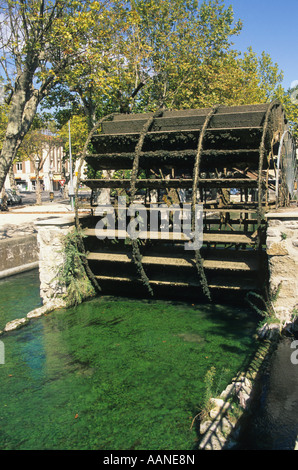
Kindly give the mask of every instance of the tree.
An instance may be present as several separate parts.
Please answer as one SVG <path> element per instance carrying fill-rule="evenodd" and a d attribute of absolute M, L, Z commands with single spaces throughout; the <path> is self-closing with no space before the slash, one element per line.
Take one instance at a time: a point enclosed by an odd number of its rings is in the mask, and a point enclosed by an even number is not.
<path fill-rule="evenodd" d="M 184 108 L 209 106 L 215 103 L 228 104 L 241 104 L 269 99 L 263 91 L 268 89 L 271 95 L 279 76 L 267 55 L 262 56 L 262 67 L 251 51 L 242 59 L 232 46 L 233 36 L 240 33 L 242 26 L 240 20 L 235 22 L 232 7 L 225 7 L 223 0 L 211 0 L 200 3 L 196 0 L 92 0 L 3 0 L 0 4 L 0 60 L 5 79 L 5 91 L 6 101 L 9 106 L 7 126 L 0 157 L 0 189 L 19 147 L 30 128 L 39 105 L 47 98 L 47 103 L 72 101 L 73 109 L 67 106 L 60 115 L 66 123 L 74 109 L 77 115 L 84 109 L 89 131 L 99 118 L 112 112 L 142 112 L 154 110 L 162 102 L 169 108 Z"/>
<path fill-rule="evenodd" d="M 127 92 L 129 97 L 137 93 L 132 84 L 136 81 L 135 73 L 131 69 L 131 53 L 138 54 L 138 49 L 133 41 L 130 32 L 130 25 L 137 21 L 130 10 L 130 2 L 125 0 L 115 0 L 101 13 L 99 22 L 95 9 L 95 4 L 92 8 L 93 15 L 89 18 L 88 29 L 88 36 L 85 49 L 83 54 L 78 55 L 76 62 L 65 68 L 62 82 L 60 77 L 60 83 L 52 92 L 44 103 L 51 107 L 58 103 L 59 111 L 56 116 L 63 125 L 70 117 L 70 105 L 75 115 L 83 111 L 87 119 L 88 129 L 91 130 L 98 118 L 113 111 L 124 112 L 127 108 L 127 98 L 123 93 L 123 87 L 128 88 Z M 139 84 L 134 87 L 138 89 Z"/>
<path fill-rule="evenodd" d="M 0 59 L 2 68 L 5 75 L 5 86 L 7 101 L 9 105 L 8 123 L 1 151 L 0 166 L 0 189 L 2 188 L 6 175 L 19 147 L 30 128 L 39 104 L 54 86 L 67 66 L 75 62 L 76 58 L 83 53 L 90 14 L 90 2 L 86 0 L 81 3 L 75 0 L 3 0 L 0 5 L 1 30 L 0 35 Z M 94 1 L 99 11 L 102 7 L 101 2 Z"/>
<path fill-rule="evenodd" d="M 4 87 L 0 85 L 0 151 L 1 151 L 6 131 L 8 119 L 8 107 L 4 100 Z M 11 171 L 10 172 L 10 178 L 11 186 L 13 189 L 14 185 L 14 178 L 12 178 Z M 4 197 L 5 191 L 4 184 L 2 190 L 0 188 L 0 193 L 2 198 Z"/>
<path fill-rule="evenodd" d="M 71 69 L 69 79 L 72 84 L 72 89 L 78 91 L 85 108 L 93 117 L 90 121 L 94 121 L 94 115 L 98 117 L 111 112 L 142 112 L 154 109 L 163 101 L 166 106 L 176 108 L 197 106 L 197 89 L 203 88 L 206 74 L 217 66 L 230 52 L 231 38 L 241 30 L 241 22 L 235 22 L 231 6 L 226 9 L 221 0 L 204 1 L 200 7 L 196 0 L 185 1 L 181 0 L 138 0 L 124 1 L 120 0 L 111 16 L 106 16 L 105 22 L 109 40 L 104 44 L 96 39 L 100 32 L 95 25 L 93 32 L 93 38 L 89 40 L 87 53 L 82 57 L 76 68 Z M 87 80 L 77 80 L 84 72 Z"/>
<path fill-rule="evenodd" d="M 70 119 L 71 140 L 72 144 L 71 146 L 72 150 L 72 154 L 75 159 L 79 157 L 88 135 L 88 129 L 86 117 L 83 115 L 73 115 Z M 70 155 L 69 154 L 69 128 L 68 122 L 61 127 L 57 134 L 63 143 L 66 156 Z"/>
<path fill-rule="evenodd" d="M 41 196 L 40 173 L 44 167 L 45 161 L 49 158 L 55 147 L 60 146 L 62 142 L 61 138 L 52 131 L 37 128 L 33 128 L 26 134 L 18 151 L 17 156 L 19 160 L 30 160 L 32 163 L 34 168 L 35 176 L 36 204 L 41 206 L 42 202 Z"/>
<path fill-rule="evenodd" d="M 275 92 L 275 98 L 279 100 L 283 104 L 285 111 L 286 116 L 288 120 L 289 128 L 297 143 L 298 141 L 298 84 L 292 88 L 290 88 L 286 91 L 282 86 L 279 86 Z"/>
<path fill-rule="evenodd" d="M 201 5 L 195 0 L 154 0 L 115 0 L 112 8 L 106 9 L 101 16 L 101 21 L 91 21 L 88 33 L 88 43 L 84 54 L 79 56 L 75 64 L 65 69 L 63 86 L 55 90 L 51 104 L 57 103 L 57 95 L 73 103 L 74 112 L 79 113 L 78 101 L 75 96 L 79 96 L 90 130 L 99 118 L 112 112 L 142 112 L 154 110 L 163 101 L 168 108 L 206 107 L 219 103 L 227 105 L 257 103 L 268 100 L 281 79 L 277 64 L 273 64 L 269 55 L 264 53 L 259 57 L 250 49 L 242 56 L 233 47 L 233 36 L 240 34 L 242 26 L 241 21 L 235 21 L 232 7 L 226 7 L 222 0 L 204 1 Z M 59 112 L 59 118 L 69 116 L 69 106 Z"/>
<path fill-rule="evenodd" d="M 241 58 L 239 58 L 239 62 L 241 69 L 244 72 L 245 80 L 242 85 L 245 90 L 249 88 L 254 91 L 255 99 L 260 103 L 273 100 L 275 97 L 275 93 L 283 79 L 283 73 L 280 71 L 277 63 L 273 63 L 270 55 L 263 51 L 259 58 L 250 46 Z"/>
<path fill-rule="evenodd" d="M 8 106 L 5 101 L 4 98 L 4 87 L 2 83 L 2 80 L 0 80 L 0 149 L 1 151 L 2 147 L 5 136 L 8 120 Z"/>
<path fill-rule="evenodd" d="M 73 115 L 66 124 L 64 124 L 58 132 L 57 135 L 63 144 L 65 154 L 64 155 L 64 159 L 69 159 L 70 152 L 69 145 L 69 131 L 71 138 L 71 151 L 73 163 L 73 176 L 75 181 L 77 176 L 76 173 L 77 166 L 76 163 L 80 156 L 85 143 L 88 136 L 88 129 L 87 120 L 85 116 L 81 114 L 77 115 Z M 66 178 L 66 183 L 63 188 L 64 194 L 67 195 L 67 189 L 69 182 L 70 176 Z"/>

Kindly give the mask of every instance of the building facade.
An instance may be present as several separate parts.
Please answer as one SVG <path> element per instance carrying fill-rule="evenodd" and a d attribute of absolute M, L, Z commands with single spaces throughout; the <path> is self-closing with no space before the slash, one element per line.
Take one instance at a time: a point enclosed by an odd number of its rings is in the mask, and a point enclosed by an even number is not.
<path fill-rule="evenodd" d="M 69 165 L 67 161 L 63 163 L 63 146 L 54 146 L 50 148 L 46 148 L 42 150 L 41 157 L 43 164 L 38 174 L 42 189 L 46 191 L 58 191 L 62 186 L 60 182 L 65 180 L 67 176 Z M 32 158 L 23 161 L 18 161 L 14 163 L 13 168 L 15 183 L 20 191 L 35 191 L 36 183 L 36 165 L 40 165 L 39 161 L 35 160 Z"/>

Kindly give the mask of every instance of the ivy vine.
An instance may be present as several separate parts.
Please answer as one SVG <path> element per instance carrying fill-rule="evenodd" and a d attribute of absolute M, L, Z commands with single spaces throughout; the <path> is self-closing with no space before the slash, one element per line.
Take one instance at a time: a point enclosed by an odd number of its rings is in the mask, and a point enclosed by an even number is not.
<path fill-rule="evenodd" d="M 200 133 L 193 172 L 193 185 L 192 192 L 191 215 L 191 228 L 193 233 L 195 234 L 196 218 L 196 203 L 198 183 L 200 171 L 201 153 L 202 155 L 204 137 L 210 121 L 213 116 L 217 111 L 221 105 L 215 105 L 211 110 L 206 117 L 204 124 Z M 195 250 L 195 262 L 201 285 L 204 294 L 211 302 L 211 296 L 203 265 L 203 261 L 199 250 Z"/>
<path fill-rule="evenodd" d="M 75 306 L 81 303 L 85 300 L 96 295 L 96 290 L 88 276 L 86 270 L 87 261 L 85 253 L 80 250 L 81 242 L 83 234 L 75 228 L 64 237 L 63 250 L 64 260 L 58 271 L 58 280 L 59 284 L 65 286 L 66 290 L 64 297 L 67 307 Z"/>
<path fill-rule="evenodd" d="M 154 121 L 154 119 L 162 115 L 164 109 L 165 108 L 161 107 L 147 120 L 143 127 L 138 140 L 137 144 L 135 148 L 135 152 L 133 164 L 132 169 L 130 185 L 130 203 L 132 203 L 136 193 L 136 181 L 138 176 L 139 170 L 139 160 L 145 138 L 151 126 Z M 147 289 L 149 294 L 152 296 L 154 295 L 152 288 L 151 288 L 149 280 L 142 263 L 142 256 L 140 252 L 139 245 L 137 240 L 132 240 L 132 258 L 135 264 L 140 278 L 142 283 Z"/>

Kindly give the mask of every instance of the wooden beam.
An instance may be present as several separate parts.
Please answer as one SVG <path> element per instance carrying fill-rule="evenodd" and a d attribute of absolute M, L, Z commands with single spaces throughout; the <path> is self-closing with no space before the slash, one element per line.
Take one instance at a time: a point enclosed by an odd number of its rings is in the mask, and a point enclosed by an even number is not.
<path fill-rule="evenodd" d="M 246 291 L 257 290 L 256 282 L 252 281 L 244 280 L 241 283 L 239 279 L 233 283 L 226 280 L 223 282 L 222 278 L 216 280 L 212 280 L 212 282 L 208 283 L 210 289 L 217 289 L 225 291 Z M 150 285 L 159 287 L 163 287 L 184 288 L 198 288 L 198 292 L 202 291 L 201 290 L 201 282 L 194 277 L 190 280 L 180 281 L 170 281 L 153 279 L 149 279 Z M 130 285 L 134 289 L 134 285 L 137 281 L 137 279 L 132 277 L 116 277 L 112 276 L 100 275 L 95 275 L 96 279 L 98 280 L 99 284 L 104 283 L 104 285 L 119 283 L 128 284 L 128 289 Z"/>
<path fill-rule="evenodd" d="M 248 234 L 231 232 L 228 233 L 214 232 L 215 233 L 207 232 L 203 234 L 203 242 L 206 243 L 233 244 L 255 244 L 256 239 Z M 176 242 L 188 242 L 192 239 L 183 232 L 164 232 L 142 231 L 139 235 L 139 239 L 164 240 Z M 130 239 L 130 235 L 126 230 L 98 229 L 87 228 L 83 231 L 86 236 L 99 237 L 111 239 Z"/>
<path fill-rule="evenodd" d="M 264 103 L 262 104 L 245 105 L 227 106 L 223 106 L 218 109 L 217 114 L 221 114 L 245 112 L 256 112 L 254 111 L 266 112 L 269 106 L 269 103 Z M 211 108 L 195 108 L 193 109 L 171 110 L 166 109 L 163 113 L 163 118 L 176 117 L 181 117 L 200 116 L 206 116 L 211 110 Z M 145 119 L 149 119 L 153 113 L 149 113 L 127 114 L 124 113 L 120 114 L 115 114 L 113 121 L 121 121 L 125 120 L 129 121 L 133 120 L 137 120 L 141 118 Z"/>
<path fill-rule="evenodd" d="M 256 180 L 248 179 L 235 179 L 223 178 L 217 179 L 200 179 L 197 186 L 205 189 L 212 188 L 257 188 L 258 184 Z M 193 184 L 193 179 L 140 179 L 136 181 L 136 188 L 160 189 L 173 188 L 187 188 L 191 189 Z M 87 179 L 83 181 L 87 186 L 93 189 L 102 188 L 118 188 L 129 189 L 131 184 L 130 179 Z"/>
<path fill-rule="evenodd" d="M 248 167 L 257 170 L 259 163 L 259 149 L 236 149 L 232 150 L 214 149 L 210 149 L 202 151 L 201 164 L 201 171 L 214 171 L 214 168 L 220 169 L 229 167 L 232 168 L 239 166 L 243 170 Z M 162 150 L 140 152 L 139 168 L 147 169 L 166 166 L 178 168 L 192 168 L 194 164 L 197 149 L 175 150 Z M 96 171 L 103 169 L 131 169 L 134 158 L 134 152 L 128 152 L 115 152 L 100 154 L 91 154 L 86 157 L 87 163 Z M 264 165 L 265 169 L 267 159 Z"/>
<path fill-rule="evenodd" d="M 262 136 L 262 127 L 255 128 L 246 127 L 242 128 L 217 128 L 219 129 L 210 128 L 206 131 L 204 139 L 204 149 L 230 150 L 259 148 Z M 200 133 L 200 129 L 188 129 L 190 130 L 179 131 L 175 130 L 169 131 L 160 131 L 148 132 L 145 139 L 143 147 L 144 152 L 150 151 L 171 150 L 176 151 L 193 149 L 191 150 L 196 150 Z M 130 131 L 132 132 L 117 134 L 97 134 L 93 136 L 92 143 L 96 153 L 101 154 L 114 152 L 118 153 L 127 152 L 134 152 L 139 137 L 139 133 Z"/>
<path fill-rule="evenodd" d="M 245 112 L 216 113 L 211 119 L 209 127 L 216 128 L 221 128 L 226 127 L 230 128 L 249 127 L 260 127 L 263 125 L 265 112 L 263 111 L 256 110 Z M 198 114 L 197 115 L 187 116 L 172 116 L 156 118 L 152 124 L 151 131 L 185 130 L 198 128 L 202 128 L 206 118 L 206 115 Z M 130 132 L 140 132 L 148 119 L 148 117 L 143 117 L 140 113 L 139 118 L 114 121 L 105 121 L 102 126 L 103 132 L 105 134 L 114 134 Z"/>
<path fill-rule="evenodd" d="M 172 255 L 168 257 L 164 256 L 155 256 L 151 255 L 142 257 L 142 264 L 147 265 L 159 265 L 176 267 L 195 268 L 195 256 L 174 256 Z M 237 260 L 233 261 L 216 259 L 217 260 L 204 259 L 203 262 L 204 269 L 218 270 L 257 271 L 258 265 L 255 260 L 247 262 L 248 261 Z M 118 263 L 131 263 L 132 259 L 131 255 L 122 253 L 121 254 L 117 253 L 90 252 L 87 257 L 88 261 L 92 261 Z"/>

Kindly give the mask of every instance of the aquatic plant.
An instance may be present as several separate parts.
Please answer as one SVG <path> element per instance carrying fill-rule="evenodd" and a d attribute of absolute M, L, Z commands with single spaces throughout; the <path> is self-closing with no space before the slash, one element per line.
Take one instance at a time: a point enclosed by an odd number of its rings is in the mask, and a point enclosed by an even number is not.
<path fill-rule="evenodd" d="M 295 322 L 298 318 L 298 308 L 294 308 L 292 312 L 291 317 L 292 321 Z"/>
<path fill-rule="evenodd" d="M 229 368 L 222 368 L 218 374 L 215 366 L 212 366 L 207 372 L 204 379 L 205 389 L 200 413 L 193 419 L 196 419 L 199 415 L 202 421 L 207 417 L 212 407 L 214 406 L 211 401 L 211 398 L 218 396 L 224 388 L 228 382 L 228 379 L 231 372 Z"/>
<path fill-rule="evenodd" d="M 86 254 L 80 250 L 81 241 L 83 236 L 76 228 L 65 236 L 63 246 L 64 261 L 60 267 L 58 273 L 58 282 L 66 287 L 65 299 L 67 307 L 78 305 L 85 300 L 92 297 L 96 294 L 96 291 L 86 272 Z"/>
<path fill-rule="evenodd" d="M 208 403 L 210 402 L 210 398 L 214 395 L 214 382 L 216 373 L 216 369 L 213 365 L 207 372 L 204 380 L 205 386 L 205 391 L 203 403 L 203 407 L 204 409 L 208 407 Z"/>
<path fill-rule="evenodd" d="M 270 295 L 267 294 L 266 299 L 261 295 L 255 292 L 250 291 L 246 294 L 245 299 L 246 301 L 256 313 L 263 317 L 267 323 L 274 322 L 278 322 L 278 321 L 274 306 L 274 302 L 277 298 L 279 294 L 281 287 L 281 282 L 274 292 Z"/>

